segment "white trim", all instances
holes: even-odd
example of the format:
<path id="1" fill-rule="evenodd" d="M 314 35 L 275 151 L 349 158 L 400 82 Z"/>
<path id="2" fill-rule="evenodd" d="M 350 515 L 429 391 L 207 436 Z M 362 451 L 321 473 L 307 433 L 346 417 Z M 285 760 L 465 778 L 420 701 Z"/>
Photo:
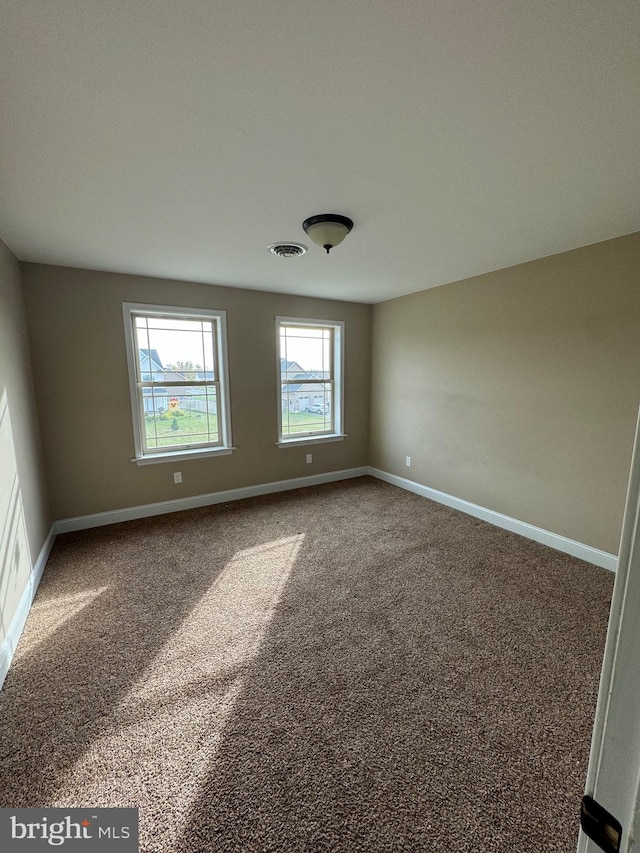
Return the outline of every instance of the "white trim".
<path id="1" fill-rule="evenodd" d="M 445 493 L 370 466 L 365 466 L 238 488 L 218 492 L 59 520 L 54 523 L 40 552 L 6 637 L 0 648 L 0 689 L 3 684 L 50 552 L 57 534 L 107 525 L 125 521 L 284 491 L 369 475 L 508 530 L 614 572 L 618 561 L 616 556 Z"/>
<path id="2" fill-rule="evenodd" d="M 173 451 L 150 454 L 146 456 L 130 459 L 138 465 L 145 465 L 157 463 L 178 461 L 187 458 L 202 458 L 214 456 L 230 455 L 238 448 L 234 447 L 222 447 L 218 448 L 206 447 L 201 448 L 193 448 L 182 451 Z"/>
<path id="3" fill-rule="evenodd" d="M 0 648 L 0 690 L 4 682 L 25 624 L 29 611 L 37 590 L 48 558 L 54 542 L 56 533 L 56 526 L 54 522 L 49 532 L 33 568 L 6 636 Z"/>
<path id="4" fill-rule="evenodd" d="M 371 476 L 486 521 L 499 527 L 546 545 L 613 572 L 616 571 L 618 560 L 617 556 L 516 519 L 407 479 L 370 467 L 369 472 Z"/>
<path id="5" fill-rule="evenodd" d="M 614 587 L 593 729 L 590 756 L 584 793 L 591 796 L 619 820 L 623 829 L 620 850 L 626 853 L 637 848 L 634 842 L 640 831 L 640 742 L 638 738 L 640 715 L 637 698 L 640 684 L 637 664 L 640 634 L 637 617 L 640 593 L 640 415 L 637 422 L 620 542 L 619 568 Z M 577 853 L 595 853 L 601 848 L 580 830 Z"/>
<path id="6" fill-rule="evenodd" d="M 364 466 L 357 468 L 346 469 L 199 495 L 59 520 L 54 525 L 56 534 L 92 528 L 125 521 L 232 501 L 369 475 L 429 499 L 458 510 L 520 535 L 609 570 L 615 573 L 618 561 L 617 556 L 500 513 L 373 467 Z"/>
<path id="7" fill-rule="evenodd" d="M 332 427 L 334 431 L 331 436 L 342 436 L 344 428 L 344 404 L 345 320 L 335 320 L 296 318 L 278 315 L 275 319 L 276 323 L 276 358 L 277 392 L 278 446 L 285 446 L 291 440 L 283 436 L 282 429 L 282 390 L 281 367 L 282 356 L 281 349 L 281 336 L 280 332 L 283 325 L 297 325 L 302 327 L 333 328 L 332 372 L 333 390 L 331 405 Z M 316 434 L 318 438 L 322 438 L 322 434 Z M 339 440 L 332 437 L 329 440 Z"/>
<path id="8" fill-rule="evenodd" d="M 330 434 L 328 435 L 314 435 L 298 438 L 286 439 L 276 442 L 276 445 L 280 448 L 313 444 L 341 441 L 349 435 L 347 434 Z"/>
<path id="9" fill-rule="evenodd" d="M 168 455 L 174 453 L 188 453 L 203 456 L 207 450 L 225 456 L 232 451 L 231 424 L 226 311 L 220 309 L 188 308 L 140 303 L 122 302 L 122 306 L 125 336 L 125 348 L 128 369 L 134 439 L 135 455 L 131 461 L 141 464 L 165 461 L 174 461 Z M 138 388 L 139 363 L 137 354 L 134 321 L 135 316 L 154 316 L 168 318 L 202 319 L 206 318 L 215 321 L 215 342 L 214 359 L 218 390 L 220 443 L 216 444 L 209 444 L 198 447 L 186 447 L 183 451 L 173 446 L 165 452 L 144 451 L 144 420 L 143 403 Z"/>
<path id="10" fill-rule="evenodd" d="M 365 466 L 360 468 L 355 468 L 329 472 L 303 477 L 261 484 L 172 500 L 60 520 L 55 523 L 56 533 L 63 533 L 107 525 L 129 520 L 147 517 L 243 499 L 246 498 L 290 490 L 336 481 L 369 475 L 369 468 Z"/>

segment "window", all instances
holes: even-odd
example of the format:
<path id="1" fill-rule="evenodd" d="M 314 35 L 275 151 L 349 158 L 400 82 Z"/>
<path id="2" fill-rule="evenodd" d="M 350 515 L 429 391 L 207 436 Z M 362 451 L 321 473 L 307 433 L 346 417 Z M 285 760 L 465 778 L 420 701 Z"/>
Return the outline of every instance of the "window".
<path id="1" fill-rule="evenodd" d="M 284 446 L 315 441 L 334 441 L 343 438 L 343 349 L 344 323 L 278 317 L 276 321 L 277 330 L 279 446 Z"/>
<path id="2" fill-rule="evenodd" d="M 123 303 L 133 417 L 136 460 L 139 464 L 166 461 L 192 455 L 212 455 L 232 452 L 229 410 L 225 312 L 128 303 Z"/>

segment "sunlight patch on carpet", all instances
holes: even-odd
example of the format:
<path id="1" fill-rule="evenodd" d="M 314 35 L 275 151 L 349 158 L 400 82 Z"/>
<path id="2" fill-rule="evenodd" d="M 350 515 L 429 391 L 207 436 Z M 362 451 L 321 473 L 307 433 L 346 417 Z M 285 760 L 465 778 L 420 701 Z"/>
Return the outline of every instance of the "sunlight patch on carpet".
<path id="1" fill-rule="evenodd" d="M 183 834 L 191 803 L 201 794 L 201 787 L 208 774 L 226 723 L 243 688 L 247 669 L 258 654 L 270 622 L 302 546 L 304 533 L 242 550 L 235 554 L 118 706 L 108 714 L 104 730 L 61 783 L 56 805 L 140 806 L 142 827 L 153 828 L 154 837 L 161 833 L 166 850 Z"/>
<path id="2" fill-rule="evenodd" d="M 18 667 L 22 659 L 32 654 L 38 645 L 52 637 L 54 633 L 109 589 L 108 586 L 85 590 L 71 595 L 47 598 L 41 595 L 36 597 L 30 612 L 30 631 L 28 635 L 23 635 L 22 642 L 18 645 L 13 666 Z"/>

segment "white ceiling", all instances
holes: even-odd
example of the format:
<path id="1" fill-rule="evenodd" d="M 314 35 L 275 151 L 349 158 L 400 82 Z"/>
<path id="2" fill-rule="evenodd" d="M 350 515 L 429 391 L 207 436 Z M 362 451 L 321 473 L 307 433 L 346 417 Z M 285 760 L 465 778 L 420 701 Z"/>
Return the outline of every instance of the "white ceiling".
<path id="1" fill-rule="evenodd" d="M 640 2 L 636 0 L 197 0 L 0 0 L 0 73 L 2 84 L 0 155 L 0 237 L 24 260 L 367 302 L 375 302 L 640 230 Z M 337 212 L 354 219 L 354 231 L 329 256 L 310 242 L 300 226 L 306 216 Z M 266 245 L 275 241 L 299 241 L 310 247 L 305 257 L 285 260 L 269 255 Z"/>

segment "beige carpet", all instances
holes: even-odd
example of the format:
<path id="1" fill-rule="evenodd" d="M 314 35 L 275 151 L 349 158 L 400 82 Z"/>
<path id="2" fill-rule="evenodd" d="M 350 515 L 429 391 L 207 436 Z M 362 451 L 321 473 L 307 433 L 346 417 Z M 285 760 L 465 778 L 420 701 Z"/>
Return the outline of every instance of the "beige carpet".
<path id="1" fill-rule="evenodd" d="M 365 478 L 59 536 L 0 699 L 0 804 L 4 806 L 139 806 L 142 851 L 228 853 L 232 851 L 406 851 L 558 853 L 574 851 L 613 578 L 612 574 L 375 480 Z"/>

